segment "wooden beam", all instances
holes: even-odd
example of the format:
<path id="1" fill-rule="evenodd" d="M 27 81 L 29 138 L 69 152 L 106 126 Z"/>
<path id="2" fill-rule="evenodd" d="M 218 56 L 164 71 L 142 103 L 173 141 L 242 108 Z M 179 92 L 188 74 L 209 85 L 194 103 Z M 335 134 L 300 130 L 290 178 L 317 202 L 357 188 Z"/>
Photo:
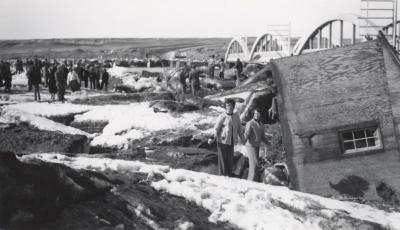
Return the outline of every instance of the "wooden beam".
<path id="1" fill-rule="evenodd" d="M 332 22 L 330 22 L 329 25 L 329 36 L 328 40 L 329 38 L 328 44 L 328 48 L 332 48 L 333 45 L 332 40 Z"/>
<path id="2" fill-rule="evenodd" d="M 343 20 L 340 20 L 340 47 L 344 46 L 343 45 Z"/>

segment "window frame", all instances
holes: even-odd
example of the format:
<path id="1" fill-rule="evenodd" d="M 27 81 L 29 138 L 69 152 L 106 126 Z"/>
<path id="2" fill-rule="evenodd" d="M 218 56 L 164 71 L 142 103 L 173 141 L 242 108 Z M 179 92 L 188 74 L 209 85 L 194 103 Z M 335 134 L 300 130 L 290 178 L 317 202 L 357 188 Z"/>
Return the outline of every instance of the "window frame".
<path id="1" fill-rule="evenodd" d="M 345 156 L 353 155 L 368 152 L 373 152 L 381 150 L 385 149 L 384 148 L 381 131 L 379 125 L 371 125 L 369 126 L 368 126 L 353 128 L 342 130 L 339 131 L 340 146 L 342 151 L 342 154 Z M 351 132 L 353 136 L 353 137 L 352 141 L 361 140 L 367 140 L 368 138 L 369 137 L 355 139 L 354 136 L 354 132 L 367 130 L 368 129 L 376 129 L 378 141 L 379 141 L 379 145 L 378 145 L 371 147 L 357 148 L 349 150 L 345 150 L 344 145 L 345 141 L 342 134 Z"/>

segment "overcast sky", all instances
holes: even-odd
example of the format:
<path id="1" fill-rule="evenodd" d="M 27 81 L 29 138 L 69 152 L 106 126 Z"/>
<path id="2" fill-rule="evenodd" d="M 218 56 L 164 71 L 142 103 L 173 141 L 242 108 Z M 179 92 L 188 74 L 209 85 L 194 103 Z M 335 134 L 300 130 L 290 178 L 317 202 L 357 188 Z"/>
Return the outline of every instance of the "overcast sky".
<path id="1" fill-rule="evenodd" d="M 95 0 L 0 0 L 0 39 L 62 38 L 105 37 L 230 37 L 236 35 L 246 35 L 251 36 L 258 35 L 265 31 L 267 24 L 286 24 L 291 23 L 293 35 L 301 35 L 312 27 L 319 21 L 343 13 L 359 14 L 360 8 L 360 0 L 198 0 Z"/>

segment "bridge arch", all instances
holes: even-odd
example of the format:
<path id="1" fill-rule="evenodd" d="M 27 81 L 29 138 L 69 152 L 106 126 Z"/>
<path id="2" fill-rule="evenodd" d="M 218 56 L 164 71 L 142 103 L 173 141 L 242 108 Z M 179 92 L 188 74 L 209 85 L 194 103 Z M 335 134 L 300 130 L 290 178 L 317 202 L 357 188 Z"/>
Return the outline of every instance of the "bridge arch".
<path id="1" fill-rule="evenodd" d="M 239 37 L 234 37 L 230 42 L 228 46 L 227 50 L 225 54 L 225 62 L 235 62 L 237 59 L 238 58 L 242 61 L 248 61 L 249 54 L 249 50 L 247 45 L 247 41 L 243 38 Z"/>
<path id="2" fill-rule="evenodd" d="M 378 31 L 382 28 L 378 28 L 372 21 L 354 14 L 344 14 L 337 17 L 328 19 L 318 24 L 304 36 L 298 41 L 294 47 L 293 52 L 294 55 L 298 55 L 304 52 L 310 52 L 325 49 L 333 48 L 339 46 L 344 46 L 344 30 L 343 32 L 344 23 L 351 24 L 352 28 L 351 44 L 355 44 L 359 40 L 365 39 L 355 36 L 360 29 L 360 25 L 372 25 L 374 28 L 374 34 L 378 35 Z M 339 40 L 338 44 L 334 45 L 332 41 L 332 27 L 333 23 L 339 23 Z M 328 30 L 328 38 L 322 37 L 322 32 L 326 27 Z"/>
<path id="3" fill-rule="evenodd" d="M 290 55 L 290 46 L 289 41 L 286 37 L 286 43 L 281 40 L 282 36 L 276 36 L 269 33 L 265 33 L 258 37 L 255 41 L 250 52 L 248 60 L 255 61 L 263 63 L 267 63 L 272 59 L 280 58 L 281 57 Z"/>

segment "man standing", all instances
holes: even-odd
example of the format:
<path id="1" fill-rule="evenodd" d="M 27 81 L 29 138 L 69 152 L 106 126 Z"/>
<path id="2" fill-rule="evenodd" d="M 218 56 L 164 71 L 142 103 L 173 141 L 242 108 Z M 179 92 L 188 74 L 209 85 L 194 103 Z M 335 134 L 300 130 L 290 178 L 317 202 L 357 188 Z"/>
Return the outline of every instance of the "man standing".
<path id="1" fill-rule="evenodd" d="M 34 99 L 35 101 L 39 101 L 41 100 L 40 95 L 40 90 L 39 85 L 41 82 L 41 70 L 40 64 L 38 59 L 35 59 L 34 63 L 28 68 L 27 72 L 27 76 L 30 81 L 31 85 L 32 84 L 34 91 Z"/>
<path id="2" fill-rule="evenodd" d="M 261 114 L 259 109 L 254 109 L 253 119 L 247 122 L 244 134 L 243 142 L 245 142 L 245 150 L 249 160 L 249 169 L 248 180 L 254 181 L 255 179 L 257 167 L 259 163 L 259 150 L 262 142 L 267 143 L 267 140 L 265 136 L 263 123 L 260 120 Z"/>
<path id="3" fill-rule="evenodd" d="M 189 67 L 185 61 L 184 66 L 182 70 L 179 75 L 179 79 L 181 86 L 183 95 L 184 94 L 186 94 L 186 86 L 187 88 L 186 81 L 186 77 L 187 79 L 190 72 L 190 65 Z"/>
<path id="4" fill-rule="evenodd" d="M 216 56 L 212 55 L 210 60 L 209 61 L 209 74 L 212 79 L 214 77 L 215 61 L 215 57 Z"/>
<path id="5" fill-rule="evenodd" d="M 224 63 L 224 58 L 221 58 L 220 63 L 220 68 L 219 77 L 222 81 L 224 78 L 224 73 L 226 66 L 225 61 Z"/>
<path id="6" fill-rule="evenodd" d="M 48 85 L 49 65 L 47 61 L 47 59 L 45 59 L 45 63 L 44 61 L 41 72 L 45 87 L 49 86 Z"/>
<path id="7" fill-rule="evenodd" d="M 198 70 L 196 66 L 193 66 L 193 70 L 190 72 L 189 77 L 189 81 L 191 82 L 192 92 L 193 96 L 199 96 L 200 84 L 200 74 L 201 74 L 200 70 Z"/>
<path id="8" fill-rule="evenodd" d="M 10 64 L 9 62 L 5 62 L 3 68 L 4 68 L 3 71 L 4 82 L 5 90 L 8 94 L 9 93 L 11 92 L 12 76 L 11 70 L 10 68 Z"/>
<path id="9" fill-rule="evenodd" d="M 103 89 L 104 86 L 104 90 L 107 91 L 108 89 L 109 74 L 104 66 L 101 71 L 101 84 L 100 89 Z"/>
<path id="10" fill-rule="evenodd" d="M 232 99 L 225 99 L 225 105 L 226 113 L 221 115 L 218 120 L 215 126 L 215 138 L 217 142 L 218 155 L 218 159 L 219 175 L 230 176 L 232 175 L 234 146 L 237 144 L 238 136 L 242 139 L 242 129 L 239 116 L 237 113 L 234 113 L 235 101 Z"/>
<path id="11" fill-rule="evenodd" d="M 56 78 L 56 83 L 58 96 L 58 100 L 62 102 L 66 101 L 65 100 L 64 95 L 67 82 L 67 76 L 68 72 L 65 66 L 65 64 L 60 64 L 62 65 L 59 65 L 55 74 Z"/>
<path id="12" fill-rule="evenodd" d="M 235 64 L 236 74 L 236 87 L 239 86 L 240 82 L 240 76 L 243 70 L 243 65 L 239 58 L 238 58 Z"/>

